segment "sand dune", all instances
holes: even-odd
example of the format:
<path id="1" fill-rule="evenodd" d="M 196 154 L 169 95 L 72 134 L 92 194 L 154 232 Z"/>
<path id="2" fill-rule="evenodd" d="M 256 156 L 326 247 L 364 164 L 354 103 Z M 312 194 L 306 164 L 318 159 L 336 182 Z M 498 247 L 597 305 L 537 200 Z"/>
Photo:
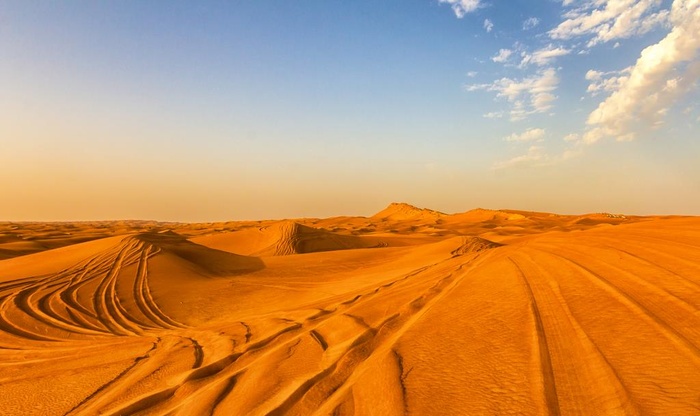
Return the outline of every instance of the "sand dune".
<path id="1" fill-rule="evenodd" d="M 465 222 L 503 221 L 519 221 L 528 218 L 524 215 L 519 213 L 509 212 L 501 210 L 475 209 L 459 214 L 455 214 L 452 219 L 455 220 Z"/>
<path id="2" fill-rule="evenodd" d="M 409 204 L 403 203 L 391 203 L 388 207 L 372 216 L 373 219 L 386 220 L 434 220 L 446 215 L 443 213 L 425 208 L 418 208 Z"/>
<path id="3" fill-rule="evenodd" d="M 516 211 L 475 210 L 451 215 L 394 203 L 375 216 L 209 224 L 189 224 L 126 222 L 101 224 L 99 237 L 94 223 L 58 224 L 0 224 L 4 244 L 31 240 L 32 233 L 61 233 L 68 229 L 76 242 L 56 248 L 19 249 L 0 264 L 0 413 L 14 415 L 111 414 L 197 415 L 204 414 L 433 415 L 556 414 L 611 415 L 697 415 L 700 410 L 700 219 L 691 217 L 624 217 L 602 214 L 572 216 Z"/>
<path id="4" fill-rule="evenodd" d="M 257 256 L 276 256 L 348 249 L 369 247 L 374 244 L 359 237 L 336 234 L 324 230 L 302 225 L 293 221 L 281 221 L 268 226 L 251 228 L 229 233 L 217 234 L 193 238 L 192 241 L 209 247 L 236 253 Z"/>

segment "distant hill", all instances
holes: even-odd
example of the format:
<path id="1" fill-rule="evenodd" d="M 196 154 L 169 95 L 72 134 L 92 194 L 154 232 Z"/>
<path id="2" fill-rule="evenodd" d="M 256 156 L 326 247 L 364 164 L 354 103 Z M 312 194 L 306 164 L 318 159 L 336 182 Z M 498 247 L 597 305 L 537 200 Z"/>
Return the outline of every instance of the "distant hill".
<path id="1" fill-rule="evenodd" d="M 375 219 L 407 220 L 424 219 L 422 220 L 438 219 L 446 215 L 448 215 L 441 212 L 425 208 L 419 208 L 406 203 L 392 203 L 381 211 L 375 214 L 370 218 Z"/>

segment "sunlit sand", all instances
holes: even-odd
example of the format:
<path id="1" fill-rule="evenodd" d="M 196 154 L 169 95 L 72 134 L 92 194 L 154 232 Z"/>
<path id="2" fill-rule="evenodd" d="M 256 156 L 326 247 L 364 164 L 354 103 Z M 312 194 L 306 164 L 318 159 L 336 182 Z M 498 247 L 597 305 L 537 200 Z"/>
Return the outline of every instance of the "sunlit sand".
<path id="1" fill-rule="evenodd" d="M 25 415 L 153 414 L 158 415 L 309 415 L 456 415 L 570 415 L 696 415 L 700 413 L 700 217 L 642 217 L 600 214 L 574 216 L 518 211 L 475 210 L 450 214 L 393 203 L 374 216 L 194 224 L 144 222 L 0 223 L 0 414 Z"/>

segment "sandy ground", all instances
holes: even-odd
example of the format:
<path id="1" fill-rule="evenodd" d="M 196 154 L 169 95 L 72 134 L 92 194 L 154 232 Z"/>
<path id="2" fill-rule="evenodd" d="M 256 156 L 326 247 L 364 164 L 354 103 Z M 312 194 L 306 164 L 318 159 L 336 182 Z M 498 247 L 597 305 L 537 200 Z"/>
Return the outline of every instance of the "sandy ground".
<path id="1" fill-rule="evenodd" d="M 0 223 L 0 414 L 15 415 L 209 415 L 332 415 L 572 415 L 700 415 L 700 217 L 626 217 L 603 214 L 572 216 L 516 211 L 475 210 L 451 215 L 394 203 L 374 216 L 199 224 L 144 222 Z"/>

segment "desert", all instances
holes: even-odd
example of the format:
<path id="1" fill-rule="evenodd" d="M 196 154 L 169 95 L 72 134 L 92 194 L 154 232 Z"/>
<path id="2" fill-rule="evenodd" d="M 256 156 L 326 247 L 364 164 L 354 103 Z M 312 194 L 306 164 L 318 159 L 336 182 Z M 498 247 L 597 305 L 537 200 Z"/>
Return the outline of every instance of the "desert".
<path id="1" fill-rule="evenodd" d="M 700 220 L 696 217 L 645 217 L 604 214 L 574 215 L 479 209 L 451 215 L 398 202 L 372 216 L 189 224 L 135 221 L 64 223 L 0 223 L 3 259 L 0 264 L 0 408 L 5 415 L 145 414 L 295 415 L 511 414 L 622 414 L 695 415 L 700 404 Z"/>
<path id="2" fill-rule="evenodd" d="M 259 415 L 378 416 L 700 416 L 700 0 L 442 0 L 92 1 L 0 0 L 0 416 L 255 416 Z"/>

